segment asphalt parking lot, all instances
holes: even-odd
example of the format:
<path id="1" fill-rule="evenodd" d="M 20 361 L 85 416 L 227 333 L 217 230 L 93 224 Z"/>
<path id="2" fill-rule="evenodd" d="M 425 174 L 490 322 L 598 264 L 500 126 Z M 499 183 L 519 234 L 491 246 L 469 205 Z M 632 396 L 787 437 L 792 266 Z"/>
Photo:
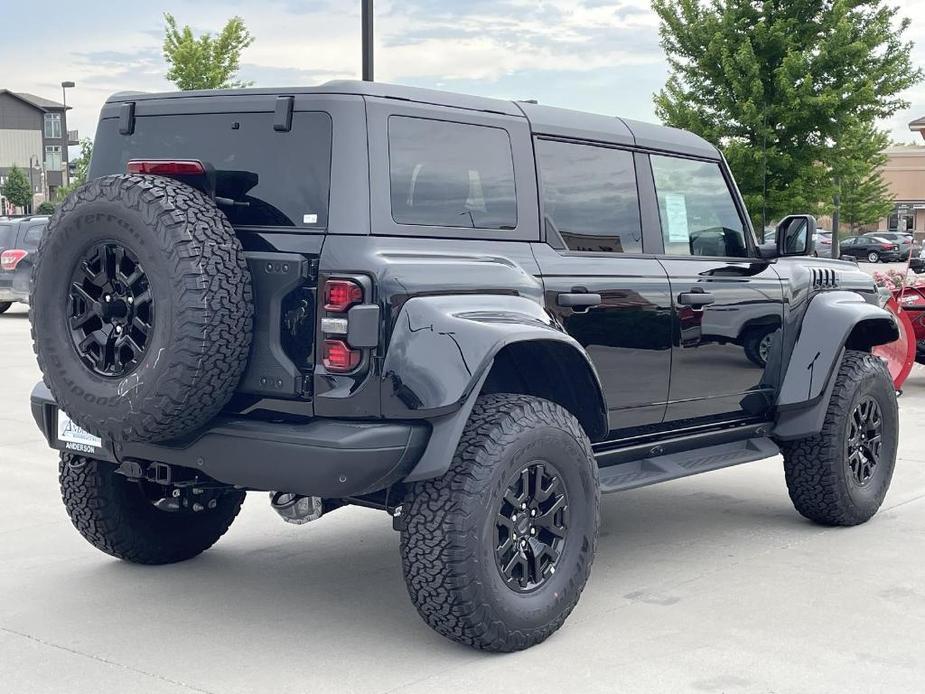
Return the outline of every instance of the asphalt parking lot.
<path id="1" fill-rule="evenodd" d="M 18 306 L 0 318 L 0 549 L 0 690 L 10 692 L 361 692 L 512 691 L 615 692 L 922 692 L 925 674 L 925 490 L 925 367 L 915 367 L 901 399 L 901 437 L 895 478 L 882 512 L 866 525 L 851 529 L 824 529 L 802 520 L 789 503 L 779 458 L 604 498 L 601 540 L 591 579 L 579 605 L 563 629 L 542 645 L 517 655 L 493 655 L 474 652 L 440 638 L 421 622 L 406 595 L 400 571 L 397 536 L 384 513 L 346 508 L 305 527 L 286 526 L 271 510 L 265 494 L 251 494 L 231 531 L 215 548 L 182 565 L 143 568 L 115 561 L 89 546 L 71 526 L 57 494 L 57 455 L 48 449 L 28 414 L 28 394 L 40 375 L 33 359 L 25 310 Z"/>

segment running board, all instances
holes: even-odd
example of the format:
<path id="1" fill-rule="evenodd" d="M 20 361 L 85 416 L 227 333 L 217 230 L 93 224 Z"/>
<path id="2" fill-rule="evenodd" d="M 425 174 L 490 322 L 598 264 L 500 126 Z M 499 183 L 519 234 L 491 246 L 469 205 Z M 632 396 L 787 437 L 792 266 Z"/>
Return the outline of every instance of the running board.
<path id="1" fill-rule="evenodd" d="M 600 468 L 600 484 L 602 493 L 609 493 L 637 488 L 771 457 L 780 453 L 777 446 L 770 438 L 762 437 L 719 444 L 703 448 L 660 455 Z"/>

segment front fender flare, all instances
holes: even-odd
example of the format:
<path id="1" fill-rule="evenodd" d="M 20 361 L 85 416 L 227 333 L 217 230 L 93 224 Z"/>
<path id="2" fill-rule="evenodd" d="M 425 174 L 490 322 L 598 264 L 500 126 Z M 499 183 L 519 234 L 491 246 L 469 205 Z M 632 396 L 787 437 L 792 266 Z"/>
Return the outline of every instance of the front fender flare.
<path id="1" fill-rule="evenodd" d="M 899 338 L 899 330 L 894 317 L 889 311 L 867 302 L 857 293 L 845 291 L 820 293 L 812 299 L 805 313 L 781 386 L 776 404 L 778 416 L 774 431 L 776 437 L 783 440 L 793 440 L 818 433 L 821 429 L 835 377 L 846 348 L 868 349 L 874 345 L 887 343 Z M 859 344 L 852 344 L 853 336 L 857 336 Z"/>

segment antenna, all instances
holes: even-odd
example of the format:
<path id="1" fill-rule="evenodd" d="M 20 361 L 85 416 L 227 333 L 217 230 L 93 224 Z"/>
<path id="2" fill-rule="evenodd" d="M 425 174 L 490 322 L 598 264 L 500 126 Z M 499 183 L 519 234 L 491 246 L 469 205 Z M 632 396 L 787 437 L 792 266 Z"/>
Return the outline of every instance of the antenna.
<path id="1" fill-rule="evenodd" d="M 362 77 L 363 81 L 374 81 L 374 53 L 373 42 L 374 36 L 373 17 L 374 13 L 373 6 L 373 0 L 362 0 Z"/>

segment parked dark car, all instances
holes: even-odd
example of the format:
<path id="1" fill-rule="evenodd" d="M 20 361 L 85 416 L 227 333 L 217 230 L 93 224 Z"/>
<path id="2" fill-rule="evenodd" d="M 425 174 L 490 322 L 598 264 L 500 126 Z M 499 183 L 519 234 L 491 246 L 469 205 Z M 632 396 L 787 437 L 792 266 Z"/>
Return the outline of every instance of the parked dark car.
<path id="1" fill-rule="evenodd" d="M 870 234 L 857 236 L 845 239 L 840 244 L 840 254 L 852 256 L 857 259 L 872 263 L 885 262 L 895 262 L 906 259 L 909 250 L 903 250 L 900 244 L 886 239 L 878 235 Z"/>
<path id="2" fill-rule="evenodd" d="M 6 312 L 14 302 L 28 303 L 30 282 L 34 256 L 48 223 L 48 216 L 33 216 L 0 221 L 0 314 Z"/>
<path id="3" fill-rule="evenodd" d="M 756 245 L 750 218 L 722 154 L 706 140 L 677 129 L 531 104 L 364 82 L 333 82 L 318 87 L 114 95 L 102 109 L 88 182 L 66 198 L 53 217 L 37 255 L 31 312 L 36 354 L 45 379 L 32 392 L 32 414 L 51 447 L 58 449 L 61 495 L 76 529 L 100 551 L 138 564 L 168 564 L 206 551 L 230 528 L 247 493 L 270 492 L 272 507 L 287 521 L 305 524 L 349 504 L 385 511 L 397 532 L 407 591 L 421 617 L 441 635 L 480 649 L 511 652 L 542 642 L 562 625 L 577 603 L 594 561 L 600 525 L 600 496 L 781 454 L 790 496 L 800 514 L 826 526 L 860 525 L 877 513 L 892 479 L 898 435 L 897 397 L 886 365 L 870 351 L 899 337 L 895 318 L 882 307 L 872 278 L 850 262 L 812 257 L 815 218 L 795 213 L 776 227 L 775 243 Z M 362 538 L 343 537 L 344 563 Z M 132 572 L 113 579 L 134 583 L 158 580 Z M 169 613 L 169 600 L 150 609 Z"/>

